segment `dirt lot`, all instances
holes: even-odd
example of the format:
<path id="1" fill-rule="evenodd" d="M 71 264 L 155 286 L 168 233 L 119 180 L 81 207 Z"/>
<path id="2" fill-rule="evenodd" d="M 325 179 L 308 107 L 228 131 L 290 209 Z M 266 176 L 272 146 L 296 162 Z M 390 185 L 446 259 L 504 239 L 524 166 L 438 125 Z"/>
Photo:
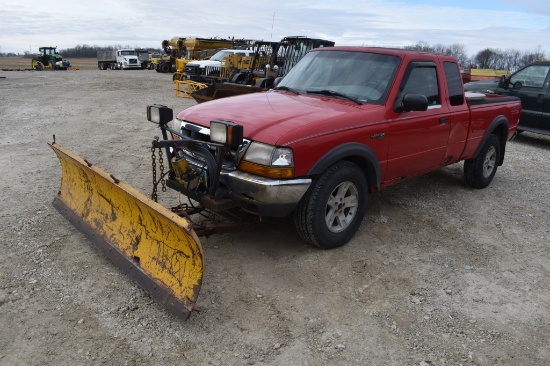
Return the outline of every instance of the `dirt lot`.
<path id="1" fill-rule="evenodd" d="M 482 191 L 468 188 L 462 183 L 462 163 L 389 188 L 370 197 L 368 214 L 355 238 L 346 246 L 332 251 L 319 251 L 300 242 L 289 219 L 262 225 L 245 232 L 203 238 L 205 272 L 198 307 L 202 310 L 185 323 L 171 316 L 97 250 L 51 206 L 59 187 L 61 171 L 57 158 L 47 145 L 54 133 L 58 142 L 148 195 L 151 190 L 150 141 L 159 131 L 145 119 L 145 105 L 160 102 L 178 111 L 196 104 L 193 100 L 176 98 L 170 75 L 147 71 L 98 71 L 92 61 L 90 68 L 64 72 L 0 71 L 1 193 L 0 330 L 0 365 L 398 365 L 549 365 L 550 355 L 550 194 L 550 137 L 525 133 L 509 144 L 505 161 L 490 186 Z M 176 197 L 166 193 L 162 201 L 172 205 Z"/>

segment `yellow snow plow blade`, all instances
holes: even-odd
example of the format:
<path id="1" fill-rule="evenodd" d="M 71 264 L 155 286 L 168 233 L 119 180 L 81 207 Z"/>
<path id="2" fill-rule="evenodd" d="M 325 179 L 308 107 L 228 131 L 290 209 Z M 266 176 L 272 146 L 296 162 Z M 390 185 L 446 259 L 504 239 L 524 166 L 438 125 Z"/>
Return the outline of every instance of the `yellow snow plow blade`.
<path id="1" fill-rule="evenodd" d="M 53 202 L 54 207 L 70 222 L 91 240 L 106 255 L 171 312 L 180 318 L 187 319 L 193 310 L 202 283 L 203 263 L 202 247 L 196 234 L 186 220 L 90 163 L 54 142 L 50 146 L 56 154 L 60 162 L 62 170 L 61 187 Z"/>

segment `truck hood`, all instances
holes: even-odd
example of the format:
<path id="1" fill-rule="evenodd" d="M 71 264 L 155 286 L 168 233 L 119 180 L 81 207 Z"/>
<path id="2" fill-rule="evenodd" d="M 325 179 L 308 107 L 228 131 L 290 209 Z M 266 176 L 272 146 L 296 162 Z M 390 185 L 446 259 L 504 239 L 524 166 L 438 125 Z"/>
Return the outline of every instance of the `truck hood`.
<path id="1" fill-rule="evenodd" d="M 297 95 L 290 92 L 275 91 L 248 94 L 214 100 L 185 109 L 177 115 L 178 119 L 197 124 L 209 128 L 211 120 L 224 120 L 233 122 L 243 126 L 245 138 L 279 146 L 288 145 L 294 140 L 350 127 L 349 121 L 359 121 L 363 124 L 371 119 L 364 115 L 383 110 L 384 106 L 367 104 L 359 105 L 347 100 L 303 94 Z M 350 116 L 357 113 L 361 113 L 361 118 Z"/>

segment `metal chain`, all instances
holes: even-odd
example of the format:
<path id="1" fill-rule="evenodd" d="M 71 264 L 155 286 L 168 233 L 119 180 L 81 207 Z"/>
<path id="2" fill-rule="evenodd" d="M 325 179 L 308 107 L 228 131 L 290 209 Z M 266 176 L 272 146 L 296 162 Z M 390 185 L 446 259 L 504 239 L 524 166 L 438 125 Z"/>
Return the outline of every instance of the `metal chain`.
<path id="1" fill-rule="evenodd" d="M 157 192 L 157 187 L 156 174 L 157 176 L 156 161 L 155 151 L 154 140 L 151 148 L 152 166 L 153 186 L 153 190 L 151 195 L 151 199 L 153 199 L 156 203 L 158 199 Z"/>
<path id="2" fill-rule="evenodd" d="M 160 179 L 161 183 L 161 188 L 162 192 L 166 192 L 167 188 L 166 187 L 166 182 L 164 172 L 164 163 L 162 149 L 160 148 L 158 149 L 159 165 L 159 169 L 161 177 Z"/>

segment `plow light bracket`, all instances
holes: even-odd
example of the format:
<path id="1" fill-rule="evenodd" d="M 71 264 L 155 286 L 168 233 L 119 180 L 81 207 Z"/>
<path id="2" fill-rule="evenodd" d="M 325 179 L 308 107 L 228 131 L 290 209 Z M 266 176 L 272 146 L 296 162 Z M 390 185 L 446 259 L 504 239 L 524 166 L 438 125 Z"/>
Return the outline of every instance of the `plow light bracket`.
<path id="1" fill-rule="evenodd" d="M 173 111 L 171 108 L 161 105 L 154 104 L 147 106 L 147 120 L 162 126 L 166 125 L 169 122 L 173 120 Z"/>
<path id="2" fill-rule="evenodd" d="M 212 120 L 210 123 L 210 137 L 211 141 L 219 143 L 230 146 L 235 148 L 239 146 L 243 143 L 243 126 L 232 122 L 219 120 Z"/>

